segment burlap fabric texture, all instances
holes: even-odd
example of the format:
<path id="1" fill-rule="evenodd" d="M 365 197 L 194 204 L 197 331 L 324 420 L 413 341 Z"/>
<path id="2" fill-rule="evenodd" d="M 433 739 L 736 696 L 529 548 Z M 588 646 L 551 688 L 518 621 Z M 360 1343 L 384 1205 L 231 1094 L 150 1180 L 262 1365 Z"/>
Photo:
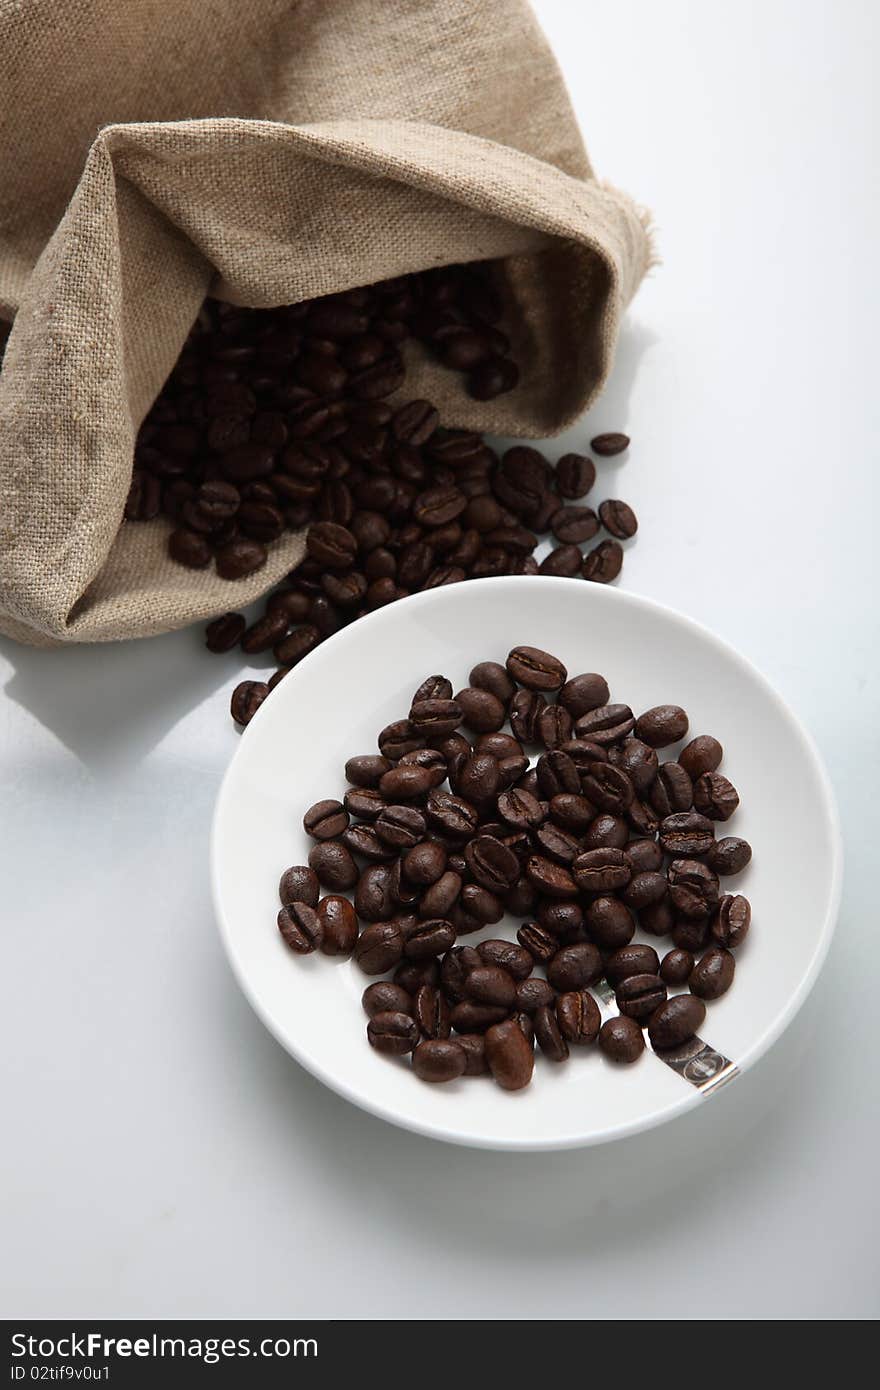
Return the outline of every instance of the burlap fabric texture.
<path id="1" fill-rule="evenodd" d="M 167 523 L 122 524 L 136 430 L 173 365 L 206 292 L 252 306 L 276 306 L 444 263 L 501 257 L 521 386 L 488 405 L 468 400 L 458 376 L 418 357 L 405 393 L 431 396 L 445 423 L 518 436 L 552 435 L 576 417 L 598 393 L 611 366 L 620 317 L 650 262 L 645 219 L 628 199 L 595 181 L 554 58 L 523 0 L 353 0 L 0 0 L 0 318 L 14 319 L 0 380 L 0 630 L 25 642 L 98 641 L 155 634 L 251 601 L 280 578 L 302 555 L 302 536 L 285 537 L 260 573 L 231 587 L 212 571 L 188 572 L 166 558 Z"/>

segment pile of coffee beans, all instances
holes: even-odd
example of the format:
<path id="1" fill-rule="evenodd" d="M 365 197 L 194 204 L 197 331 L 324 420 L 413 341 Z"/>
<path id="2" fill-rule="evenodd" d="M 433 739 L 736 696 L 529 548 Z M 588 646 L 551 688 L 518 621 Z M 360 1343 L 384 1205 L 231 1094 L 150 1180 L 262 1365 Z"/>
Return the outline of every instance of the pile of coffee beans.
<path id="1" fill-rule="evenodd" d="M 740 873 L 752 858 L 747 841 L 715 833 L 737 810 L 739 794 L 719 769 L 723 746 L 708 734 L 689 738 L 689 718 L 680 706 L 660 705 L 640 713 L 612 699 L 606 679 L 594 672 L 570 676 L 561 661 L 541 649 L 520 645 L 503 663 L 480 661 L 457 694 L 446 676 L 431 675 L 415 690 L 408 713 L 379 732 L 377 750 L 348 758 L 344 797 L 319 801 L 305 813 L 303 826 L 314 843 L 306 864 L 287 868 L 280 881 L 279 931 L 292 952 L 352 956 L 366 976 L 383 976 L 364 991 L 368 1041 L 378 1052 L 411 1057 L 416 1076 L 435 1083 L 488 1072 L 503 1089 L 520 1089 L 532 1079 L 535 1047 L 557 1064 L 593 1042 L 613 1062 L 633 1062 L 643 1053 L 645 1028 L 655 1051 L 681 1046 L 701 1028 L 709 1001 L 721 997 L 733 983 L 736 950 L 748 935 L 751 913 L 746 897 L 722 892 L 719 878 Z M 499 923 L 507 913 L 522 921 L 514 941 L 495 937 L 469 946 L 459 940 Z M 604 1021 L 591 988 L 603 980 L 613 989 L 619 1014 Z M 637 932 L 669 943 L 662 957 L 653 944 L 635 940 Z M 680 745 L 677 755 L 662 762 L 659 752 Z"/>

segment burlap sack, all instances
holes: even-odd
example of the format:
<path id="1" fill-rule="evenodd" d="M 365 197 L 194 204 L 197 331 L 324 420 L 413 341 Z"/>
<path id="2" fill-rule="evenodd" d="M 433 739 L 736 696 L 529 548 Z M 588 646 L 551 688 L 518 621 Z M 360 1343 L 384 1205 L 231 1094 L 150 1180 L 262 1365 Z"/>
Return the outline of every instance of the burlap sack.
<path id="1" fill-rule="evenodd" d="M 14 320 L 0 380 L 0 630 L 27 642 L 92 641 L 154 634 L 250 601 L 290 569 L 302 553 L 300 536 L 277 543 L 264 571 L 232 587 L 211 572 L 188 572 L 166 559 L 167 524 L 121 525 L 136 430 L 171 368 L 206 291 L 255 307 L 282 304 L 446 262 L 502 256 L 513 307 L 509 323 L 523 379 L 516 391 L 486 405 L 467 399 L 456 375 L 423 361 L 405 390 L 437 400 L 445 423 L 528 437 L 558 432 L 593 399 L 610 368 L 620 315 L 646 269 L 651 251 L 643 220 L 629 200 L 595 182 L 555 63 L 527 5 L 518 0 L 100 0 L 23 0 L 0 7 L 0 317 Z"/>

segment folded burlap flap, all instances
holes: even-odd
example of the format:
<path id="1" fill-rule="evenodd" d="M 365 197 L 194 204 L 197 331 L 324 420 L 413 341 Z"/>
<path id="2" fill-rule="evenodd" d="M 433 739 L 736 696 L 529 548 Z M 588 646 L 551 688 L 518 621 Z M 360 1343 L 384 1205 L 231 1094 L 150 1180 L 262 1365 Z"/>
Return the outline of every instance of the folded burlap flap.
<path id="1" fill-rule="evenodd" d="M 167 523 L 122 525 L 136 431 L 175 361 L 206 292 L 245 304 L 270 307 L 445 263 L 500 257 L 512 308 L 506 323 L 523 376 L 518 389 L 488 404 L 469 400 L 455 375 L 414 350 L 406 396 L 427 395 L 438 403 L 445 424 L 537 437 L 559 431 L 595 398 L 611 365 L 620 316 L 650 262 L 645 219 L 629 200 L 595 182 L 557 68 L 528 7 L 519 0 L 304 0 L 180 1 L 30 0 L 0 13 L 0 315 L 14 319 L 0 380 L 0 631 L 31 643 L 107 640 L 155 634 L 249 602 L 282 577 L 302 555 L 302 536 L 290 535 L 274 546 L 265 569 L 233 586 L 212 572 L 184 570 L 166 557 Z"/>

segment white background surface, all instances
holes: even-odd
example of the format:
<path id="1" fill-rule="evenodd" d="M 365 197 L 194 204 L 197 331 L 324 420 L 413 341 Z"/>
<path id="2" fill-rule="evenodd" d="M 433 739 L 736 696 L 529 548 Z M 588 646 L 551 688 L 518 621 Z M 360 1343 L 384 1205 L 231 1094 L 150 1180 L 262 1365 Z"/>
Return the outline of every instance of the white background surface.
<path id="1" fill-rule="evenodd" d="M 2 644 L 3 1063 L 8 1073 L 2 1183 L 4 1315 L 40 1317 L 266 1317 L 869 1318 L 877 1315 L 876 871 L 867 846 L 876 839 L 877 693 L 878 246 L 876 61 L 879 11 L 865 3 L 584 3 L 548 0 L 535 6 L 563 65 L 596 168 L 655 210 L 662 262 L 632 306 L 610 390 L 571 445 L 602 428 L 629 428 L 635 442 L 627 461 L 599 476 L 637 508 L 643 530 L 628 555 L 622 583 L 704 621 L 756 662 L 798 712 L 822 748 L 840 799 L 848 857 L 842 918 L 824 976 L 790 1032 L 751 1074 L 676 1124 L 607 1148 L 554 1155 L 498 1155 L 455 1149 L 400 1132 L 351 1108 L 304 1074 L 264 1031 L 237 990 L 220 951 L 207 890 L 207 838 L 214 793 L 236 740 L 225 711 L 237 662 L 204 655 L 197 632 L 112 648 L 42 653 Z"/>

